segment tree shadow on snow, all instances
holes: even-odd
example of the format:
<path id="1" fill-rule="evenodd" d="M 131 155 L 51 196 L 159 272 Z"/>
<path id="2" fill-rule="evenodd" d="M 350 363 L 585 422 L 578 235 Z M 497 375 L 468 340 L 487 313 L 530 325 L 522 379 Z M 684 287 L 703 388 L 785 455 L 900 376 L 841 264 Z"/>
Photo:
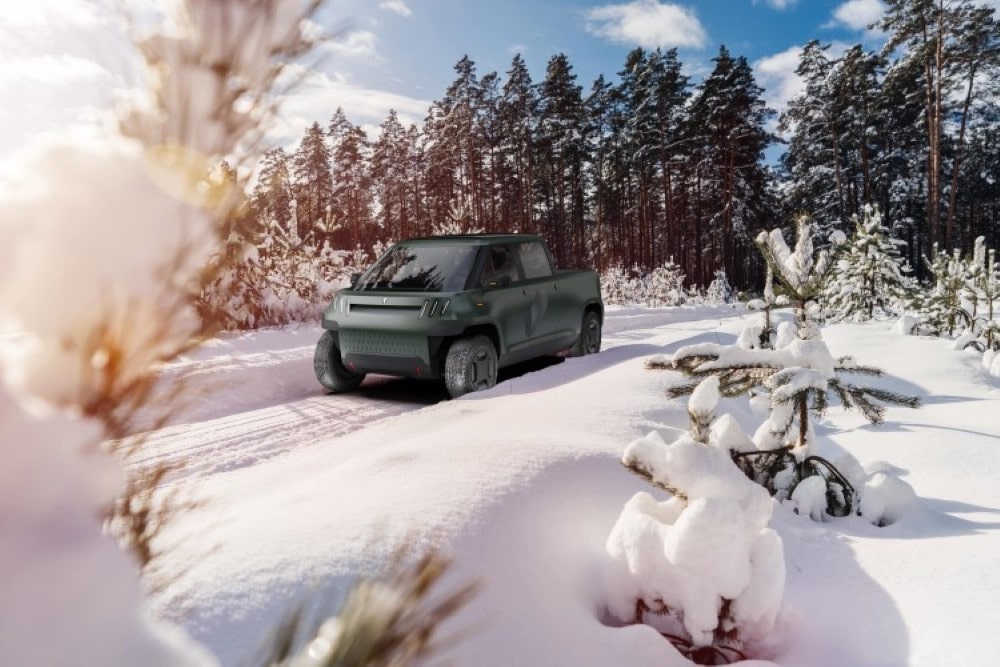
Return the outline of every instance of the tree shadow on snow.
<path id="1" fill-rule="evenodd" d="M 555 358 L 555 363 L 548 363 L 533 367 L 531 362 L 510 367 L 512 371 L 506 378 L 502 369 L 497 386 L 493 390 L 467 395 L 465 399 L 484 399 L 494 395 L 527 394 L 546 390 L 584 378 L 611 367 L 631 360 L 654 355 L 670 355 L 683 346 L 706 342 L 731 344 L 736 340 L 734 335 L 717 332 L 703 332 L 694 336 L 665 345 L 656 345 L 645 343 L 628 343 L 608 348 L 595 355 L 573 358 Z M 525 378 L 537 370 L 544 370 L 544 373 Z"/>
<path id="2" fill-rule="evenodd" d="M 821 525 L 777 506 L 770 525 L 781 535 L 785 548 L 786 570 L 785 610 L 779 619 L 785 644 L 772 656 L 763 656 L 783 664 L 808 665 L 815 667 L 837 667 L 845 665 L 906 665 L 909 661 L 909 634 L 897 603 L 885 589 L 867 573 L 858 561 L 847 537 L 842 534 L 843 519 Z"/>

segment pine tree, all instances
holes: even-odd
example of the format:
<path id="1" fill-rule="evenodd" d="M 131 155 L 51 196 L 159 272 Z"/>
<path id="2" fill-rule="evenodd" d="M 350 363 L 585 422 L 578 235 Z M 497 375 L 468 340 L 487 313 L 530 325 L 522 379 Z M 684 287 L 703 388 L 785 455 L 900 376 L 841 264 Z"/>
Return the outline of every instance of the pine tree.
<path id="1" fill-rule="evenodd" d="M 984 64 L 990 68 L 995 67 L 1000 55 L 997 45 L 997 28 L 992 9 L 977 10 L 970 0 L 887 0 L 885 16 L 877 25 L 890 35 L 883 50 L 887 55 L 902 46 L 907 47 L 903 59 L 917 62 L 922 76 L 927 153 L 926 186 L 928 231 L 931 243 L 943 242 L 947 246 L 955 245 L 954 217 L 949 213 L 943 226 L 941 219 L 943 205 L 944 181 L 947 141 L 946 132 L 948 119 L 954 115 L 960 116 L 960 144 L 964 144 L 964 131 L 971 106 L 978 69 Z M 961 105 L 957 109 L 949 92 L 956 89 L 963 80 L 967 86 L 967 92 Z"/>
<path id="2" fill-rule="evenodd" d="M 501 194 L 501 206 L 500 219 L 510 231 L 531 232 L 537 231 L 533 205 L 533 194 L 536 169 L 532 147 L 538 100 L 536 91 L 522 56 L 518 53 L 513 59 L 500 95 L 497 111 L 500 126 L 499 139 L 499 163 L 497 167 L 497 178 Z"/>
<path id="3" fill-rule="evenodd" d="M 375 193 L 377 214 L 376 223 L 380 230 L 379 237 L 401 239 L 413 235 L 413 216 L 409 206 L 408 189 L 412 185 L 406 167 L 409 158 L 407 133 L 394 110 L 390 110 L 387 117 L 380 126 L 379 136 L 372 148 L 370 174 Z"/>
<path id="4" fill-rule="evenodd" d="M 693 380 L 688 383 L 668 389 L 668 396 L 677 397 L 692 392 L 705 377 L 718 376 L 720 394 L 734 396 L 761 389 L 769 393 L 769 416 L 752 437 L 757 451 L 734 453 L 733 458 L 745 473 L 780 498 L 788 498 L 802 480 L 819 475 L 826 490 L 827 513 L 841 517 L 852 511 L 855 497 L 853 487 L 835 467 L 812 453 L 815 436 L 808 414 L 822 415 L 829 406 L 831 393 L 837 397 L 845 409 L 858 409 L 870 423 L 882 423 L 886 403 L 918 408 L 920 399 L 885 390 L 857 385 L 844 379 L 844 375 L 880 376 L 882 371 L 873 367 L 858 365 L 851 356 L 834 359 L 821 337 L 818 326 L 808 318 L 809 304 L 819 291 L 831 257 L 826 250 L 814 258 L 809 224 L 800 220 L 795 252 L 789 250 L 778 230 L 760 233 L 758 244 L 768 264 L 796 305 L 797 331 L 793 333 L 792 325 L 785 323 L 779 328 L 775 349 L 760 349 L 754 343 L 755 336 L 742 336 L 734 346 L 705 343 L 683 347 L 675 353 L 669 364 L 655 361 L 646 364 L 651 368 L 674 368 Z"/>
<path id="5" fill-rule="evenodd" d="M 963 259 L 960 249 L 956 249 L 949 253 L 942 251 L 935 244 L 933 259 L 924 258 L 924 263 L 934 279 L 934 287 L 928 291 L 917 291 L 911 302 L 911 307 L 920 312 L 932 332 L 940 334 L 946 332 L 949 337 L 954 336 L 958 325 L 967 326 L 971 324 L 971 315 L 963 308 L 962 299 L 967 280 L 967 264 Z"/>
<path id="6" fill-rule="evenodd" d="M 689 119 L 695 126 L 693 130 L 700 140 L 704 170 L 699 176 L 699 196 L 703 222 L 701 233 L 707 246 L 706 261 L 700 261 L 694 280 L 700 284 L 709 283 L 712 267 L 720 265 L 743 285 L 747 282 L 758 259 L 750 250 L 749 231 L 761 227 L 768 213 L 762 193 L 768 180 L 762 161 L 764 149 L 771 143 L 771 135 L 764 126 L 774 112 L 766 108 L 761 96 L 763 91 L 756 83 L 751 66 L 744 57 L 732 57 L 726 47 L 721 47 L 712 72 L 704 79 L 691 101 Z"/>
<path id="7" fill-rule="evenodd" d="M 537 206 L 541 216 L 541 222 L 557 265 L 583 264 L 585 255 L 584 241 L 586 237 L 584 207 L 585 186 L 583 178 L 586 155 L 586 141 L 582 131 L 586 120 L 581 87 L 576 84 L 576 76 L 566 54 L 558 54 L 549 59 L 545 77 L 539 88 L 539 122 L 536 135 L 536 162 L 540 167 L 536 182 Z"/>
<path id="8" fill-rule="evenodd" d="M 686 299 L 683 287 L 684 275 L 680 268 L 672 260 L 668 260 L 653 270 L 646 278 L 646 283 L 644 299 L 647 306 L 655 308 L 680 305 L 684 303 Z"/>
<path id="9" fill-rule="evenodd" d="M 866 204 L 861 217 L 854 215 L 855 232 L 845 245 L 833 267 L 830 277 L 823 290 L 823 302 L 827 313 L 838 318 L 864 320 L 872 319 L 876 313 L 893 314 L 908 292 L 908 282 L 903 274 L 904 270 L 899 251 L 900 241 L 890 238 L 877 208 Z"/>
<path id="10" fill-rule="evenodd" d="M 834 92 L 830 84 L 835 64 L 827 55 L 829 47 L 814 39 L 804 46 L 796 72 L 803 82 L 803 91 L 790 101 L 779 122 L 779 132 L 790 133 L 788 148 L 782 158 L 782 165 L 789 181 L 789 189 L 785 202 L 786 207 L 793 215 L 808 210 L 816 211 L 815 220 L 820 230 L 829 232 L 840 228 L 846 217 L 843 213 L 843 177 L 840 159 L 839 133 L 834 107 Z"/>
<path id="11" fill-rule="evenodd" d="M 734 295 L 733 290 L 728 280 L 724 269 L 716 269 L 713 280 L 707 289 L 705 295 L 706 300 L 711 303 L 721 303 L 725 304 L 733 301 Z"/>
<path id="12" fill-rule="evenodd" d="M 331 120 L 327 131 L 332 144 L 332 180 L 331 203 L 333 222 L 343 230 L 336 238 L 338 247 L 357 247 L 365 241 L 366 231 L 372 220 L 372 185 L 368 165 L 370 158 L 370 144 L 363 129 L 352 124 L 347 118 L 342 108 L 338 108 Z"/>
<path id="13" fill-rule="evenodd" d="M 263 221 L 274 220 L 283 225 L 287 225 L 291 214 L 291 202 L 294 198 L 290 159 L 284 149 L 277 147 L 265 153 L 261 161 L 260 173 L 250 198 L 250 205 L 254 218 L 259 221 L 258 232 L 262 229 Z"/>
<path id="14" fill-rule="evenodd" d="M 307 129 L 298 149 L 292 159 L 292 170 L 294 177 L 293 193 L 297 204 L 298 225 L 297 235 L 305 243 L 315 247 L 321 246 L 323 241 L 330 240 L 331 208 L 333 200 L 333 187 L 331 175 L 331 151 L 326 142 L 326 134 L 317 121 Z"/>

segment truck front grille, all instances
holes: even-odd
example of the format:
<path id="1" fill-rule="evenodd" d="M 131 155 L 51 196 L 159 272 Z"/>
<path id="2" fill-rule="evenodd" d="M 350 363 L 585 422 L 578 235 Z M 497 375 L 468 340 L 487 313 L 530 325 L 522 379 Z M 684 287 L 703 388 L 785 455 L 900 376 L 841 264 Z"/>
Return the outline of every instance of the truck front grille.
<path id="1" fill-rule="evenodd" d="M 342 354 L 384 355 L 414 357 L 426 360 L 428 353 L 426 336 L 388 332 L 340 330 L 339 339 Z"/>

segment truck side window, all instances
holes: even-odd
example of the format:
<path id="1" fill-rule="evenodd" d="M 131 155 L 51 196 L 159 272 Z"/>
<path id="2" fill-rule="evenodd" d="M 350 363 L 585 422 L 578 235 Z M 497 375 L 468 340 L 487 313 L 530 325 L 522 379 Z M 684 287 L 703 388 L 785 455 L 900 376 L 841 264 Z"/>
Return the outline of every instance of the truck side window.
<path id="1" fill-rule="evenodd" d="M 506 276 L 513 283 L 519 280 L 518 271 L 509 247 L 502 245 L 489 246 L 483 268 L 479 286 L 485 286 L 492 280 L 499 280 Z"/>
<path id="2" fill-rule="evenodd" d="M 540 242 L 523 242 L 517 244 L 516 248 L 525 274 L 525 279 L 537 278 L 551 276 L 552 271 L 548 257 L 543 246 Z"/>

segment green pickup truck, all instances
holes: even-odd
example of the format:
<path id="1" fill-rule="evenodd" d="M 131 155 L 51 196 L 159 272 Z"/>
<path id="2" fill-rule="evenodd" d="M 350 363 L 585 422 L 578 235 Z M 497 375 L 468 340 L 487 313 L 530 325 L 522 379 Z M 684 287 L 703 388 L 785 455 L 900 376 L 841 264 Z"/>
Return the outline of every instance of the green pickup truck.
<path id="1" fill-rule="evenodd" d="M 599 352 L 604 311 L 596 272 L 588 270 L 554 270 L 548 250 L 539 236 L 511 234 L 442 236 L 408 240 L 393 246 L 365 272 L 353 278 L 351 287 L 338 291 L 322 318 L 324 332 L 315 350 L 314 367 L 319 382 L 331 392 L 345 392 L 358 388 L 367 373 L 444 380 L 451 397 L 495 386 L 498 368 L 541 356 L 567 352 L 574 356 Z"/>

